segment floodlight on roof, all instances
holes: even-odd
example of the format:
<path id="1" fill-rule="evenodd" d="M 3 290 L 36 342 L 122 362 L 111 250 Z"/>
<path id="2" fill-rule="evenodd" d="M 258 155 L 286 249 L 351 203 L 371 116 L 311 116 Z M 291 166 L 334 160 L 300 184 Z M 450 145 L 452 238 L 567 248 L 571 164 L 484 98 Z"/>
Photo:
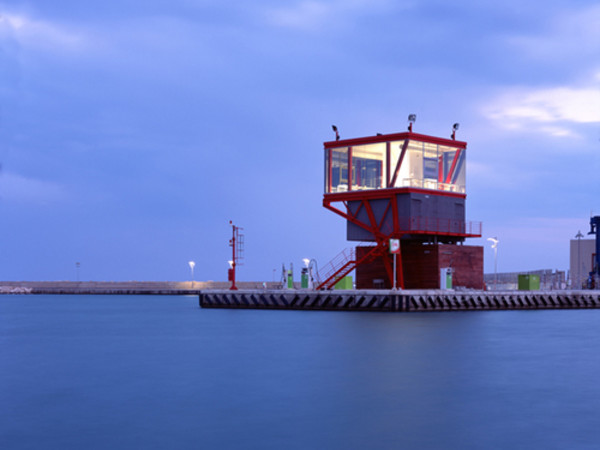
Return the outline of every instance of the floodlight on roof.
<path id="1" fill-rule="evenodd" d="M 332 128 L 335 133 L 336 137 L 336 141 L 339 141 L 340 138 L 338 130 L 336 126 L 337 125 L 332 125 Z"/>
<path id="2" fill-rule="evenodd" d="M 413 124 L 416 120 L 416 114 L 409 114 L 408 118 L 409 124 L 408 131 L 411 132 L 412 132 L 412 126 Z"/>
<path id="3" fill-rule="evenodd" d="M 459 128 L 460 124 L 458 123 L 454 123 L 452 127 L 452 133 L 451 137 L 454 141 L 455 137 L 455 134 L 456 132 Z"/>

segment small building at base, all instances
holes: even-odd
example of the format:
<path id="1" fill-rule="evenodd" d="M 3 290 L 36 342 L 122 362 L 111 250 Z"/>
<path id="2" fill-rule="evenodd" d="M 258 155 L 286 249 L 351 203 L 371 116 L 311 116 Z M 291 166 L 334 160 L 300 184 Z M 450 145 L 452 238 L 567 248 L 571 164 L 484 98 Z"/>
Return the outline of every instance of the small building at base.
<path id="1" fill-rule="evenodd" d="M 404 289 L 440 289 L 440 271 L 445 268 L 450 269 L 452 280 L 452 287 L 460 287 L 480 290 L 484 289 L 483 262 L 484 255 L 483 247 L 451 244 L 437 244 L 425 245 L 408 241 L 402 241 L 402 261 L 404 285 Z M 392 289 L 392 281 L 386 276 L 385 265 L 381 258 L 357 266 L 355 272 L 357 289 Z M 356 250 L 357 258 L 364 256 L 370 249 L 364 246 L 358 246 Z M 386 255 L 390 263 L 393 264 L 392 255 Z"/>

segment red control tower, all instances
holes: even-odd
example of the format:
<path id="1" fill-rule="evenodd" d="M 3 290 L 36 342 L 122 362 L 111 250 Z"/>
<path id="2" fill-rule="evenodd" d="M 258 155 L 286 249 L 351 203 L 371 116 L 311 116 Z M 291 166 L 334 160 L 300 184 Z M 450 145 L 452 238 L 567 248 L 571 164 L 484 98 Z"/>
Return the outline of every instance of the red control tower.
<path id="1" fill-rule="evenodd" d="M 319 289 L 331 288 L 340 279 L 355 269 L 357 289 L 390 288 L 423 289 L 440 287 L 440 270 L 449 270 L 454 286 L 483 289 L 483 247 L 466 246 L 462 243 L 469 237 L 481 237 L 481 223 L 465 222 L 466 178 L 466 142 L 454 140 L 457 123 L 450 139 L 446 139 L 412 132 L 413 115 L 407 132 L 340 140 L 335 126 L 336 140 L 324 143 L 325 153 L 325 191 L 322 205 L 347 220 L 347 240 L 365 242 L 350 252 L 322 280 Z M 393 260 L 389 251 L 390 239 L 400 239 L 400 244 L 395 277 Z"/>

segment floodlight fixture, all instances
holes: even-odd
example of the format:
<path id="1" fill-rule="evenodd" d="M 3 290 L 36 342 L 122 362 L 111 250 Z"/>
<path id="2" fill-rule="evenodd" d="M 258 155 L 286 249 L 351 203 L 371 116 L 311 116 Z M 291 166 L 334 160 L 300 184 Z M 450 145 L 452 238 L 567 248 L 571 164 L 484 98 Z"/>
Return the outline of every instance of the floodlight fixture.
<path id="1" fill-rule="evenodd" d="M 451 137 L 454 141 L 455 139 L 455 134 L 456 132 L 459 128 L 460 124 L 458 123 L 454 123 L 452 127 L 452 133 Z"/>
<path id="2" fill-rule="evenodd" d="M 409 124 L 408 131 L 411 132 L 412 132 L 412 126 L 413 124 L 416 120 L 416 114 L 409 114 L 408 118 Z"/>
<path id="3" fill-rule="evenodd" d="M 492 246 L 490 246 L 494 249 L 497 248 L 499 241 L 498 239 L 494 237 L 495 238 L 490 237 L 492 238 L 488 238 L 487 240 L 492 242 Z"/>
<path id="4" fill-rule="evenodd" d="M 308 258 L 304 258 L 303 261 L 306 267 L 307 268 L 308 268 L 311 260 Z"/>
<path id="5" fill-rule="evenodd" d="M 332 125 L 332 128 L 335 133 L 336 139 L 336 141 L 339 141 L 340 138 L 337 126 L 336 125 Z"/>

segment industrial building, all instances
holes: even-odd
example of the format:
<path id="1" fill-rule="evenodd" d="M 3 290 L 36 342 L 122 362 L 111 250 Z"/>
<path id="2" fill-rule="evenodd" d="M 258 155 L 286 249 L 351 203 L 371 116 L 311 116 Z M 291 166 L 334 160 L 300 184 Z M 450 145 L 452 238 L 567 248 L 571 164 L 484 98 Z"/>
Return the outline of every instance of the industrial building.
<path id="1" fill-rule="evenodd" d="M 592 272 L 596 255 L 596 243 L 595 239 L 581 239 L 582 235 L 579 233 L 580 238 L 570 240 L 570 263 L 569 270 L 570 274 L 571 286 L 574 289 L 579 289 L 588 287 L 588 280 L 590 272 Z"/>
<path id="2" fill-rule="evenodd" d="M 455 140 L 456 123 L 450 139 L 415 133 L 412 129 L 415 117 L 411 115 L 408 132 L 346 139 L 341 140 L 335 126 L 336 140 L 324 143 L 325 179 L 323 206 L 346 219 L 346 237 L 348 241 L 362 243 L 341 255 L 321 277 L 320 289 L 329 289 L 355 269 L 357 289 L 391 288 L 412 289 L 434 289 L 445 287 L 483 288 L 483 247 L 463 245 L 467 237 L 481 237 L 481 223 L 465 221 L 466 197 L 466 142 Z"/>

